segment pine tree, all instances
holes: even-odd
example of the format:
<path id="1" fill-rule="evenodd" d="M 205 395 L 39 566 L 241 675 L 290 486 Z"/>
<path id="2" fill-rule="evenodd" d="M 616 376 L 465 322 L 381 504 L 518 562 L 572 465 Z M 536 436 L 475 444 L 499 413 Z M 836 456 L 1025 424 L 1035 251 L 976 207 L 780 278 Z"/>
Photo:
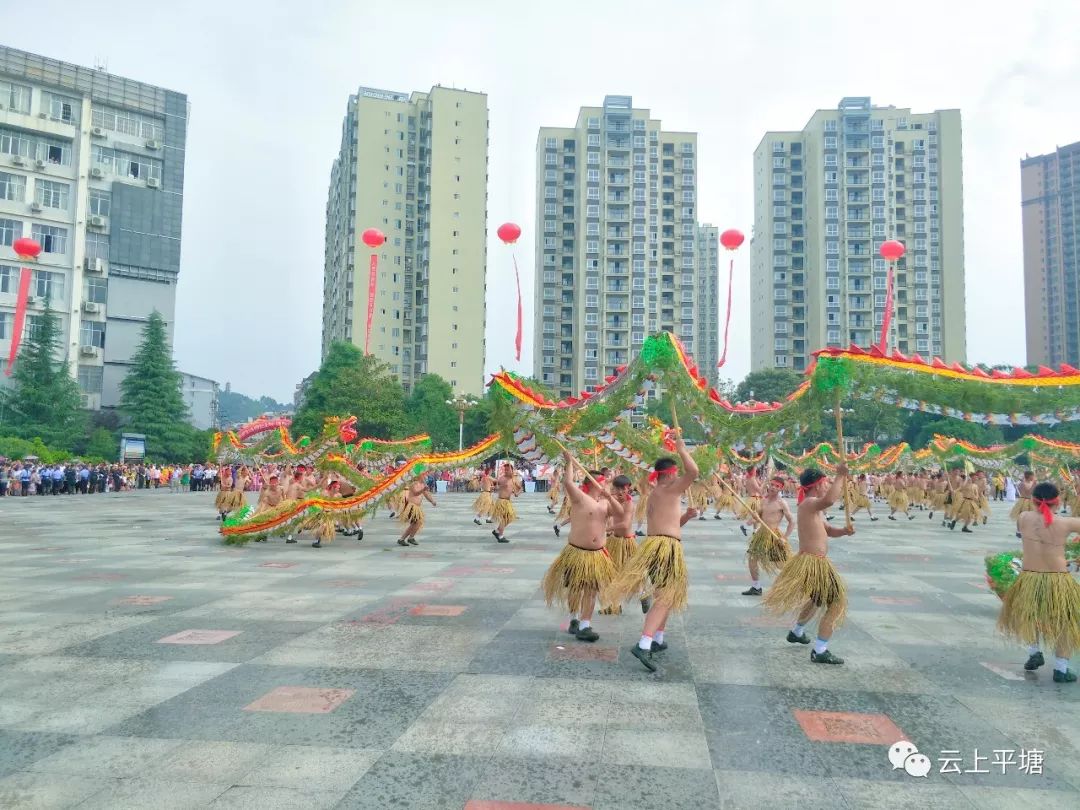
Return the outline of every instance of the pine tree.
<path id="1" fill-rule="evenodd" d="M 0 428 L 3 432 L 29 439 L 39 437 L 50 446 L 70 450 L 74 442 L 83 436 L 85 428 L 85 414 L 81 407 L 80 392 L 65 363 L 56 359 L 60 342 L 60 325 L 47 297 L 43 314 L 39 315 L 32 330 L 27 326 L 12 376 L 13 388 L 3 399 L 4 420 Z"/>
<path id="2" fill-rule="evenodd" d="M 133 357 L 131 367 L 121 384 L 121 398 L 120 409 L 125 417 L 124 431 L 146 434 L 146 456 L 156 459 L 183 461 L 190 460 L 194 430 L 187 421 L 188 411 L 181 394 L 181 375 L 176 371 L 167 339 L 165 323 L 161 315 L 155 309 L 144 328 L 140 344 Z"/>

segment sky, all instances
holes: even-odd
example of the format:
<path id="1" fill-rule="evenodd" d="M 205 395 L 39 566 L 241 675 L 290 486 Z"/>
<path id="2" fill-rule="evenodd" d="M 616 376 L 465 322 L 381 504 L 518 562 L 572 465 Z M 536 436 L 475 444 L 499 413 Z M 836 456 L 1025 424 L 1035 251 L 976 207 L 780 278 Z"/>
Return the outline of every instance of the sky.
<path id="1" fill-rule="evenodd" d="M 234 391 L 290 401 L 296 384 L 319 365 L 325 209 L 330 168 L 337 151 L 348 96 L 360 85 L 407 92 L 440 84 L 487 93 L 490 113 L 487 367 L 531 372 L 533 338 L 527 317 L 522 362 L 513 361 L 514 286 L 511 256 L 494 235 L 499 223 L 515 220 L 525 231 L 516 248 L 527 313 L 532 305 L 535 144 L 539 126 L 571 126 L 581 105 L 600 105 L 605 94 L 629 95 L 670 129 L 699 132 L 698 207 L 701 221 L 751 232 L 753 213 L 752 153 L 766 130 L 800 129 L 817 108 L 834 108 L 843 96 L 870 96 L 875 105 L 962 111 L 968 361 L 1021 364 L 1025 361 L 1019 161 L 1080 139 L 1080 4 L 1068 0 L 984 5 L 906 0 L 883 20 L 875 2 L 758 0 L 754 2 L 601 0 L 525 3 L 346 0 L 234 0 L 169 4 L 100 0 L 91 7 L 67 0 L 39 0 L 6 9 L 4 44 L 90 67 L 104 60 L 110 72 L 186 93 L 190 103 L 182 252 L 174 346 L 179 368 L 232 385 Z M 739 381 L 749 370 L 749 240 L 737 255 L 729 360 L 722 375 Z"/>

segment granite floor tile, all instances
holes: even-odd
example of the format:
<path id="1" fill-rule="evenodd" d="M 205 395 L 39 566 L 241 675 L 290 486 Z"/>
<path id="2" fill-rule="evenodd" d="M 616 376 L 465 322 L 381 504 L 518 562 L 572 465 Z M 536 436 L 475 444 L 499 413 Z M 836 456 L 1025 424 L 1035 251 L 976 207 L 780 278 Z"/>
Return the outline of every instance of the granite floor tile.
<path id="1" fill-rule="evenodd" d="M 130 778 L 114 779 L 105 787 L 78 805 L 79 810 L 147 810 L 151 808 L 167 808 L 171 810 L 193 810 L 204 808 L 218 796 L 228 790 L 231 785 L 184 781 L 172 781 L 143 776 Z"/>
<path id="2" fill-rule="evenodd" d="M 408 808 L 412 810 L 461 810 L 489 769 L 489 761 L 474 757 L 442 755 L 428 755 L 397 752 L 385 754 L 345 795 L 338 806 L 345 810 L 382 810 L 393 807 Z"/>
<path id="3" fill-rule="evenodd" d="M 705 769 L 693 769 L 654 767 L 635 765 L 607 765 L 600 773 L 592 806 L 593 810 L 622 810 L 629 807 L 662 807 L 666 810 L 715 810 L 721 807 L 719 792 L 713 771 Z"/>
<path id="4" fill-rule="evenodd" d="M 331 792 L 348 790 L 385 753 L 382 749 L 338 748 L 319 746 L 283 745 L 273 748 L 260 758 L 253 767 L 236 780 L 239 785 L 262 787 L 286 787 L 303 791 L 315 788 L 319 791 Z"/>
<path id="5" fill-rule="evenodd" d="M 499 801 L 577 807 L 592 807 L 599 778 L 606 766 L 603 757 L 592 760 L 553 760 L 509 759 L 498 757 L 488 763 L 483 777 L 472 793 L 473 800 L 495 802 Z"/>
<path id="6" fill-rule="evenodd" d="M 109 780 L 103 777 L 21 771 L 0 778 L 0 806 L 6 810 L 53 810 L 75 806 L 108 786 Z"/>
<path id="7" fill-rule="evenodd" d="M 328 810 L 338 805 L 346 791 L 316 791 L 282 787 L 240 786 L 234 785 L 219 795 L 208 804 L 208 808 L 236 810 L 292 810 L 297 807 L 307 810 Z"/>

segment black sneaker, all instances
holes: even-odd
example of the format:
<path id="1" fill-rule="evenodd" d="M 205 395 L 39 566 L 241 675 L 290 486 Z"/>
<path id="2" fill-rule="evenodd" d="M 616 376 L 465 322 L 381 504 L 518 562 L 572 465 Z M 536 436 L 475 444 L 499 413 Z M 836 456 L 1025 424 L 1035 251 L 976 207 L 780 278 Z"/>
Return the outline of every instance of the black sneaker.
<path id="1" fill-rule="evenodd" d="M 355 535 L 358 542 L 363 540 L 364 536 L 364 532 L 363 528 L 359 527 L 355 531 Z"/>
<path id="2" fill-rule="evenodd" d="M 747 529 L 745 525 L 740 525 L 740 529 L 741 531 L 744 536 L 748 536 L 748 534 Z"/>
<path id="3" fill-rule="evenodd" d="M 763 589 L 751 586 L 750 588 L 740 594 L 742 595 L 755 596 L 759 596 L 762 594 L 762 590 Z"/>
<path id="4" fill-rule="evenodd" d="M 392 511 L 389 515 L 389 519 L 394 519 L 397 515 L 396 511 Z"/>
<path id="5" fill-rule="evenodd" d="M 965 526 L 961 529 L 962 533 L 974 533 L 971 529 Z"/>
<path id="6" fill-rule="evenodd" d="M 814 651 L 811 652 L 811 661 L 817 663 L 839 665 L 844 664 L 844 660 L 832 654 L 828 649 L 819 654 Z"/>
<path id="7" fill-rule="evenodd" d="M 294 544 L 298 542 L 294 539 L 292 535 L 289 535 L 286 540 L 286 544 Z"/>
<path id="8" fill-rule="evenodd" d="M 554 533 L 557 537 L 561 536 L 561 530 L 559 525 L 554 523 L 553 528 Z"/>
<path id="9" fill-rule="evenodd" d="M 931 520 L 932 520 L 934 516 L 934 512 L 932 510 L 929 514 L 928 519 Z"/>
<path id="10" fill-rule="evenodd" d="M 501 539 L 497 529 L 495 529 L 491 531 L 491 533 L 495 538 L 497 540 Z"/>
<path id="11" fill-rule="evenodd" d="M 875 522 L 879 520 L 879 519 L 880 518 L 871 516 L 870 519 L 873 522 Z"/>
<path id="12" fill-rule="evenodd" d="M 1034 671 L 1045 664 L 1045 660 L 1041 651 L 1030 655 L 1023 668 L 1027 671 Z"/>
<path id="13" fill-rule="evenodd" d="M 651 650 L 647 651 L 642 649 L 636 644 L 631 648 L 631 654 L 641 662 L 643 666 L 651 672 L 655 672 L 657 668 L 656 664 L 652 662 L 652 654 Z"/>
<path id="14" fill-rule="evenodd" d="M 489 518 L 485 519 L 485 524 L 489 524 L 493 523 L 493 520 Z"/>
<path id="15" fill-rule="evenodd" d="M 661 642 L 653 641 L 651 649 L 653 653 L 666 651 L 668 648 L 667 642 Z"/>
<path id="16" fill-rule="evenodd" d="M 788 632 L 786 639 L 790 643 L 809 644 L 810 640 L 805 632 L 801 635 L 796 635 L 793 630 Z"/>
<path id="17" fill-rule="evenodd" d="M 702 521 L 707 520 L 706 516 L 702 514 L 698 518 L 698 520 Z"/>
<path id="18" fill-rule="evenodd" d="M 916 516 L 914 515 L 909 515 L 908 517 L 909 521 L 912 520 L 914 520 Z"/>
<path id="19" fill-rule="evenodd" d="M 407 543 L 403 538 L 399 538 L 396 543 L 400 546 L 407 547 Z"/>
<path id="20" fill-rule="evenodd" d="M 653 604 L 653 598 L 648 596 L 640 600 L 643 614 L 646 614 L 650 611 Z"/>
<path id="21" fill-rule="evenodd" d="M 716 520 L 722 520 L 722 516 L 720 514 L 716 514 L 712 517 Z"/>
<path id="22" fill-rule="evenodd" d="M 509 538 L 504 535 L 497 537 L 497 542 L 502 543 L 508 543 L 510 542 Z"/>
<path id="23" fill-rule="evenodd" d="M 418 545 L 418 541 L 411 537 L 406 540 L 409 545 L 416 546 Z"/>
<path id="24" fill-rule="evenodd" d="M 645 531 L 641 530 L 636 530 L 634 534 L 638 537 L 642 537 L 646 536 L 646 535 Z"/>
<path id="25" fill-rule="evenodd" d="M 311 544 L 313 548 L 321 548 L 322 546 L 321 541 L 317 540 Z"/>
<path id="26" fill-rule="evenodd" d="M 1020 532 L 1016 532 L 1014 536 L 1018 539 L 1022 539 L 1022 535 Z"/>
<path id="27" fill-rule="evenodd" d="M 599 638 L 599 634 L 594 631 L 592 627 L 579 629 L 575 636 L 576 639 L 580 641 L 591 642 L 596 642 Z"/>
<path id="28" fill-rule="evenodd" d="M 573 618 L 569 623 L 568 627 L 567 632 L 575 636 L 579 631 L 579 620 Z"/>
<path id="29" fill-rule="evenodd" d="M 1077 675 L 1071 670 L 1067 670 L 1065 673 L 1058 670 L 1055 670 L 1053 676 L 1053 681 L 1057 683 L 1071 683 L 1077 681 Z"/>
<path id="30" fill-rule="evenodd" d="M 895 521 L 896 519 L 897 518 L 893 515 L 891 513 L 888 517 L 889 520 L 891 520 Z"/>
<path id="31" fill-rule="evenodd" d="M 474 518 L 473 520 L 474 524 L 479 525 L 477 526 L 482 525 L 482 521 L 478 518 Z"/>

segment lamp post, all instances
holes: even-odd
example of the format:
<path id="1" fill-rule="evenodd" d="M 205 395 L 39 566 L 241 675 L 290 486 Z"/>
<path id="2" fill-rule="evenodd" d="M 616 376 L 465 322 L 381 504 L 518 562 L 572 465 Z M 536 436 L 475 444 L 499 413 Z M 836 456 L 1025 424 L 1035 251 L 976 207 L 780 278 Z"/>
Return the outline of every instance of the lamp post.
<path id="1" fill-rule="evenodd" d="M 456 394 L 453 400 L 446 400 L 446 404 L 455 409 L 459 415 L 459 452 L 463 450 L 463 434 L 464 414 L 466 410 L 476 404 L 476 400 L 472 396 L 468 395 Z"/>

